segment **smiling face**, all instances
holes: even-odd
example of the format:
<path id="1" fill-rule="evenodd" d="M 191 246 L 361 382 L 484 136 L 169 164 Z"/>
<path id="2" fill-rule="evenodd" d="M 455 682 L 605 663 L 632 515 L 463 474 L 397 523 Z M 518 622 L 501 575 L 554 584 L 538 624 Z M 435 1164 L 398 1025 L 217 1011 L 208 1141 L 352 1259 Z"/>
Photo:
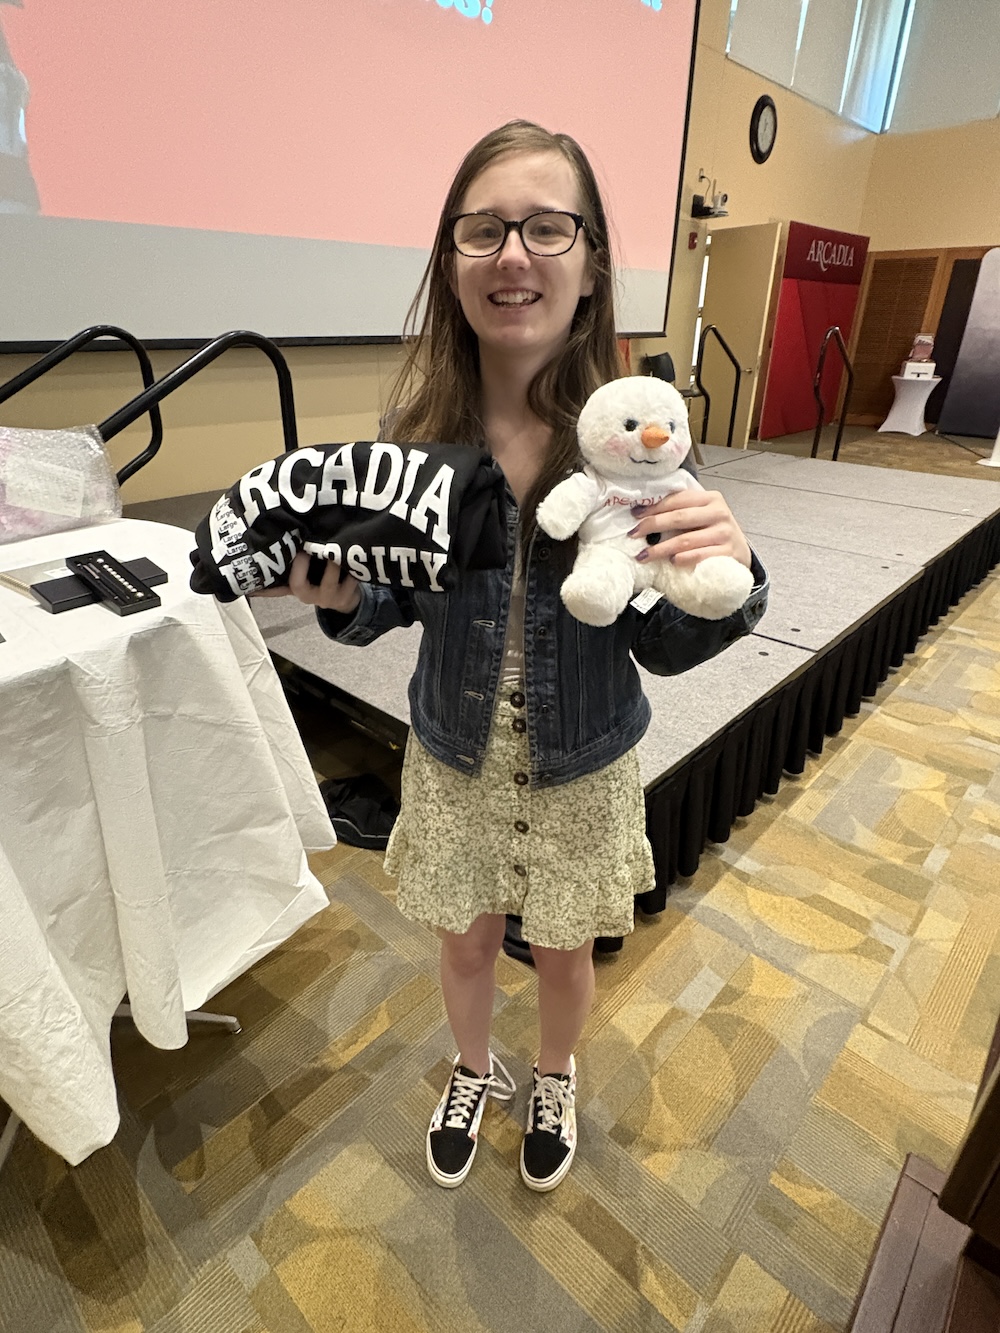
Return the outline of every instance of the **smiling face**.
<path id="1" fill-rule="evenodd" d="M 500 252 L 486 258 L 471 258 L 454 252 L 451 257 L 451 284 L 469 324 L 478 339 L 481 358 L 527 360 L 540 369 L 565 346 L 580 298 L 591 295 L 594 287 L 585 233 L 579 233 L 572 248 L 562 255 L 541 257 L 527 253 L 517 232 L 512 230 Z M 523 219 L 536 212 L 552 210 L 580 212 L 579 186 L 571 163 L 558 152 L 511 153 L 496 160 L 475 178 L 461 202 L 460 213 L 490 212 L 503 219 Z"/>

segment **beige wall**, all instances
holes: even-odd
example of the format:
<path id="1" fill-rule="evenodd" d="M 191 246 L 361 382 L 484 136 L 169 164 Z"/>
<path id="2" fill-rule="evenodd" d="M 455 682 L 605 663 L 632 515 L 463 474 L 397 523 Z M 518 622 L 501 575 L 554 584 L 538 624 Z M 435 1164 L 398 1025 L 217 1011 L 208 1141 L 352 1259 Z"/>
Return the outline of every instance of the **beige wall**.
<path id="1" fill-rule="evenodd" d="M 679 367 L 691 351 L 706 230 L 793 219 L 839 230 L 861 232 L 865 198 L 877 137 L 726 59 L 725 52 L 730 0 L 702 0 L 700 29 L 673 284 L 665 340 L 644 340 L 637 353 L 669 349 Z M 778 137 L 772 157 L 762 166 L 754 162 L 749 150 L 749 120 L 757 99 L 765 92 L 774 98 L 778 114 Z M 693 223 L 690 212 L 692 196 L 707 189 L 698 182 L 699 170 L 717 182 L 716 189 L 729 195 L 727 218 Z M 691 231 L 699 233 L 697 250 L 687 248 Z"/>
<path id="2" fill-rule="evenodd" d="M 725 28 L 720 20 L 729 13 L 727 0 L 703 0 L 703 23 L 697 58 L 683 198 L 684 208 L 689 208 L 700 168 L 729 194 L 729 217 L 708 224 L 714 228 L 793 219 L 842 230 L 856 231 L 861 220 L 868 178 L 877 137 L 725 58 Z M 766 92 L 774 98 L 778 113 L 778 138 L 772 157 L 762 166 L 754 162 L 749 150 L 749 121 L 756 99 Z"/>
<path id="3" fill-rule="evenodd" d="M 909 136 L 874 136 L 724 58 L 730 0 L 703 0 L 675 269 L 665 338 L 639 341 L 632 354 L 670 349 L 682 375 L 693 337 L 706 229 L 794 219 L 832 228 L 869 233 L 877 249 L 1000 243 L 1000 120 Z M 135 501 L 225 487 L 248 467 L 282 450 L 274 374 L 261 354 L 242 349 L 228 353 L 164 403 L 165 442 L 160 456 L 125 486 L 124 499 Z M 371 437 L 401 355 L 399 346 L 289 349 L 302 443 Z M 117 409 L 139 387 L 135 365 L 122 353 L 83 353 L 0 410 L 4 423 L 45 426 L 98 421 Z M 756 99 L 766 91 L 775 99 L 779 120 L 778 144 L 765 165 L 754 164 L 748 146 L 749 117 Z M 700 169 L 729 195 L 729 217 L 707 223 L 691 222 L 690 207 Z M 111 443 L 118 466 L 142 446 L 142 425 Z M 27 357 L 0 357 L 0 383 L 29 361 Z M 186 353 L 159 353 L 154 357 L 158 374 L 183 359 Z M 697 233 L 696 249 L 687 248 L 690 233 Z"/>
<path id="4" fill-rule="evenodd" d="M 963 247 L 1000 244 L 1000 118 L 954 128 L 903 135 L 879 135 L 860 229 L 871 236 L 871 248 L 878 250 Z"/>

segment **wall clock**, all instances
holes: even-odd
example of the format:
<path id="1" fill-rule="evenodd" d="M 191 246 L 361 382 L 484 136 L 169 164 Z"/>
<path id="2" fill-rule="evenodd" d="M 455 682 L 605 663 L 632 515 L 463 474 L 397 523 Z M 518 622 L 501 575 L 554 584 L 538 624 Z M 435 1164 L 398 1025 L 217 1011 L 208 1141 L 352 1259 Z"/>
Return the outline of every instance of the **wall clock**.
<path id="1" fill-rule="evenodd" d="M 774 146 L 777 129 L 777 115 L 775 103 L 770 96 L 764 95 L 757 100 L 751 115 L 749 134 L 751 153 L 755 162 L 759 164 L 766 162 Z"/>

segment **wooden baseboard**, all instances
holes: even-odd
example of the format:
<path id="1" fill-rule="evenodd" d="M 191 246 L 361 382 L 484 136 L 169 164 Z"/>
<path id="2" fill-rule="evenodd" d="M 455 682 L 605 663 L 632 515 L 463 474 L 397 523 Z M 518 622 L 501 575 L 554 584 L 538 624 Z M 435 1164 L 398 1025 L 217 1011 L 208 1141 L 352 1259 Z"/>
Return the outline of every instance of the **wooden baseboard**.
<path id="1" fill-rule="evenodd" d="M 995 1333 L 1000 1327 L 1000 1280 L 963 1254 L 970 1235 L 969 1229 L 937 1208 L 937 1199 L 945 1174 L 912 1154 L 906 1158 L 850 1324 L 851 1333 Z"/>

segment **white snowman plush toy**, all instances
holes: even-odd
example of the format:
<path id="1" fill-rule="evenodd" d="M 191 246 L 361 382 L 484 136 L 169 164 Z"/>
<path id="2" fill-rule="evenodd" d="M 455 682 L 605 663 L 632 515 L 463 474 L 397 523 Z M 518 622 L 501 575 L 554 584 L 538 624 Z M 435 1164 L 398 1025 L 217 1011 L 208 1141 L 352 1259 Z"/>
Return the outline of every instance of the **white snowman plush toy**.
<path id="1" fill-rule="evenodd" d="M 595 390 L 582 409 L 577 428 L 584 469 L 556 485 L 537 508 L 537 523 L 549 536 L 562 541 L 579 531 L 579 546 L 573 569 L 563 582 L 560 593 L 567 608 L 579 621 L 599 627 L 612 624 L 638 591 L 651 587 L 684 612 L 708 619 L 722 619 L 743 605 L 752 590 L 752 572 L 731 556 L 710 556 L 693 567 L 679 568 L 669 560 L 636 561 L 636 555 L 647 546 L 645 538 L 626 535 L 636 524 L 632 506 L 655 503 L 680 489 L 703 489 L 697 479 L 679 466 L 692 445 L 684 399 L 673 386 L 657 378 L 636 376 L 615 380 Z"/>

